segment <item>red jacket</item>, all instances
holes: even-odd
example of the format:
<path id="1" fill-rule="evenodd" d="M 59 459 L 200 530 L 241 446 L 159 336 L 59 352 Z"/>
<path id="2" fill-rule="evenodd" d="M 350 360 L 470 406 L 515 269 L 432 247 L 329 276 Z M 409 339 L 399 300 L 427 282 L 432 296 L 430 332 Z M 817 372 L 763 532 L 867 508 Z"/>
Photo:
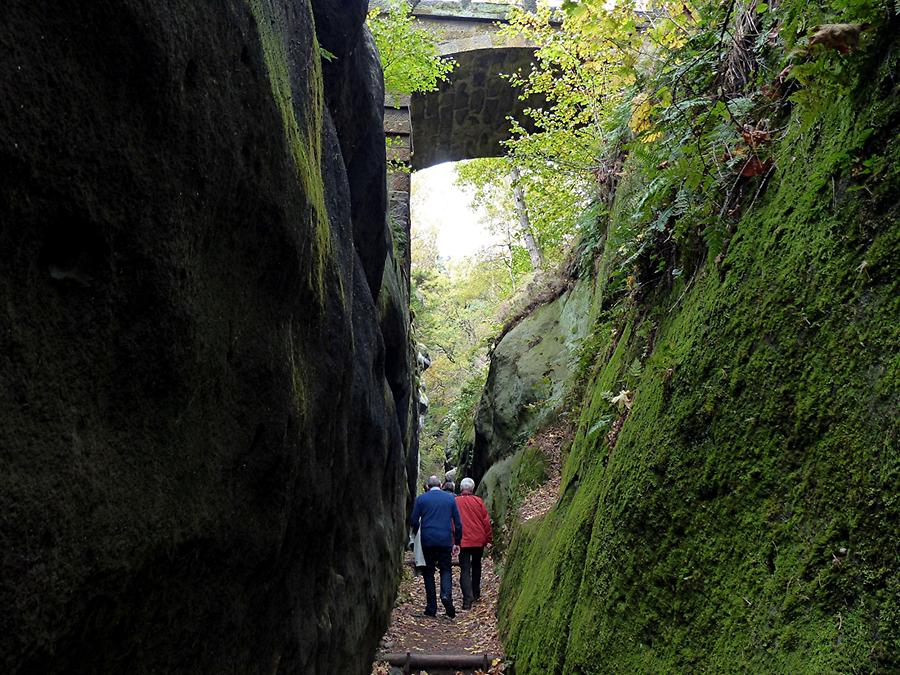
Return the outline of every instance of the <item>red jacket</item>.
<path id="1" fill-rule="evenodd" d="M 456 502 L 462 521 L 462 538 L 461 547 L 483 547 L 492 541 L 492 529 L 489 515 L 483 501 L 480 497 L 469 494 L 463 494 L 456 497 Z"/>

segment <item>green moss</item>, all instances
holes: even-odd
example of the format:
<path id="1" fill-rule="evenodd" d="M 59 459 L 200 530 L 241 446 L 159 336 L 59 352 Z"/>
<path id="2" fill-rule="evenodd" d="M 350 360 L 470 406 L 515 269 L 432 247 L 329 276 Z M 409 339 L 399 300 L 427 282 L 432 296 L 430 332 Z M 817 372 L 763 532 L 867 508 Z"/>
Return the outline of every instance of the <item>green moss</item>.
<path id="1" fill-rule="evenodd" d="M 284 20 L 265 0 L 247 0 L 258 28 L 263 55 L 274 101 L 281 115 L 285 139 L 297 171 L 299 185 L 310 204 L 313 235 L 313 261 L 309 279 L 310 287 L 318 292 L 320 299 L 324 297 L 324 275 L 331 253 L 331 235 L 324 195 L 324 186 L 321 173 L 324 94 L 320 60 L 318 56 L 318 44 L 313 33 L 309 69 L 306 74 L 307 91 L 295 92 L 292 86 L 285 41 Z"/>
<path id="2" fill-rule="evenodd" d="M 889 73 L 896 72 L 898 56 L 892 55 L 857 88 L 832 102 L 811 130 L 794 124 L 777 150 L 778 175 L 738 225 L 721 271 L 710 265 L 689 282 L 597 324 L 592 342 L 597 354 L 583 404 L 578 432 L 564 468 L 561 502 L 540 523 L 531 522 L 514 533 L 501 592 L 500 619 L 506 645 L 520 673 L 665 672 L 867 672 L 900 668 L 900 425 L 900 320 L 899 140 L 896 135 L 900 103 Z M 617 415 L 604 393 L 633 390 L 635 403 L 611 448 L 601 419 Z M 876 174 L 860 175 L 857 167 L 876 152 L 885 160 Z M 621 207 L 612 218 L 628 216 Z"/>

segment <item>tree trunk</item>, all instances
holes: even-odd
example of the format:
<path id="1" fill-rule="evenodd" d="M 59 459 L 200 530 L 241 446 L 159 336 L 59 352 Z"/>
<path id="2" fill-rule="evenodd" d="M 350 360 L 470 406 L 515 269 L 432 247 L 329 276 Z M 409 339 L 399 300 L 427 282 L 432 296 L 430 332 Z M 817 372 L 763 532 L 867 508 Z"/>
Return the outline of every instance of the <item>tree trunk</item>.
<path id="1" fill-rule="evenodd" d="M 516 288 L 516 284 L 514 266 L 514 251 L 512 234 L 508 225 L 506 226 L 506 243 L 508 251 L 508 265 L 507 263 L 510 278 L 512 291 L 515 292 Z"/>
<path id="2" fill-rule="evenodd" d="M 541 270 L 544 266 L 544 259 L 542 251 L 533 234 L 528 214 L 523 191 L 520 183 L 520 175 L 517 167 L 513 166 L 511 170 L 515 205 L 519 220 L 519 224 L 522 236 L 530 257 L 532 265 L 535 270 Z"/>

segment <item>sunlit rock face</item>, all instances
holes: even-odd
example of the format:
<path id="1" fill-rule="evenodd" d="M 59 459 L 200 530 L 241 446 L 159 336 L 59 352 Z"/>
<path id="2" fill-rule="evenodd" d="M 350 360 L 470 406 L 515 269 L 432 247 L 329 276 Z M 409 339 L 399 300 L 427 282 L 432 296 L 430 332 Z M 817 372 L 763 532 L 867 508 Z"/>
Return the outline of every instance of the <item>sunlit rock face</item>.
<path id="1" fill-rule="evenodd" d="M 379 61 L 363 25 L 365 2 L 277 0 L 75 3 L 62 7 L 29 0 L 9 0 L 0 10 L 0 412 L 0 666 L 3 672 L 365 673 L 387 620 L 399 556 L 409 454 L 416 452 L 405 262 L 395 259 L 386 222 L 381 83 Z M 323 74 L 319 45 L 339 57 Z"/>

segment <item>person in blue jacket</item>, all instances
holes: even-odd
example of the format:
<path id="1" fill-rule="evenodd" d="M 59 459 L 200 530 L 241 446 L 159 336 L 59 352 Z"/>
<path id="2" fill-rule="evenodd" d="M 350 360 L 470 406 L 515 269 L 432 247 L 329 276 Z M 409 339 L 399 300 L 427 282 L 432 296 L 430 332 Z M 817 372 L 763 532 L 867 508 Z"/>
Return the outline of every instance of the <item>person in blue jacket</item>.
<path id="1" fill-rule="evenodd" d="M 440 572 L 440 598 L 448 617 L 453 618 L 456 614 L 452 598 L 452 585 L 451 562 L 452 556 L 457 555 L 462 537 L 462 523 L 454 495 L 441 490 L 441 481 L 435 476 L 430 476 L 427 481 L 428 490 L 416 498 L 410 521 L 410 525 L 414 536 L 421 529 L 421 540 L 425 560 L 424 581 L 426 596 L 425 616 L 436 616 L 437 608 L 435 589 L 434 571 L 436 565 Z"/>

